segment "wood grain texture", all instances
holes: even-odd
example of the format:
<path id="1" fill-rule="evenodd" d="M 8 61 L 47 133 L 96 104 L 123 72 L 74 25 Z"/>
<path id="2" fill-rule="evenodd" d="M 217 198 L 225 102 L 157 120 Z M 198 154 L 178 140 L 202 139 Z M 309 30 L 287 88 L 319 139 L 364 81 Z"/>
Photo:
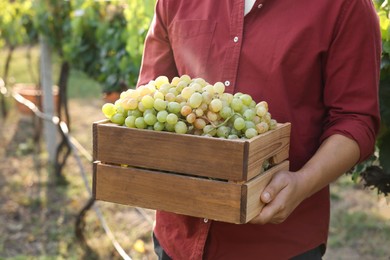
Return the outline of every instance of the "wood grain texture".
<path id="1" fill-rule="evenodd" d="M 98 162 L 94 162 L 93 186 L 94 199 L 120 204 L 158 210 L 162 210 L 190 216 L 205 218 L 232 223 L 241 224 L 246 223 L 256 216 L 264 206 L 259 199 L 260 194 L 275 173 L 280 170 L 288 169 L 289 163 L 287 161 L 275 166 L 248 182 L 242 184 L 212 180 L 211 179 L 174 174 L 131 167 L 123 167 L 104 164 Z"/>
<path id="2" fill-rule="evenodd" d="M 289 155 L 290 135 L 291 129 L 291 125 L 289 122 L 284 124 L 279 124 L 275 130 L 269 131 L 263 134 L 248 140 L 248 169 L 247 180 L 251 179 L 256 176 L 262 172 L 262 165 L 266 160 L 270 160 L 270 163 L 274 165 L 288 159 Z"/>
<path id="3" fill-rule="evenodd" d="M 242 185 L 231 183 L 211 180 L 203 178 L 159 172 L 130 167 L 124 167 L 108 165 L 100 163 L 95 163 L 94 183 L 95 199 L 104 201 L 145 208 L 162 210 L 187 215 L 217 220 L 234 223 L 241 223 L 243 219 L 241 205 L 242 207 Z"/>
<path id="4" fill-rule="evenodd" d="M 249 140 L 231 140 L 190 135 L 182 135 L 174 133 L 135 129 L 119 126 L 105 121 L 95 122 L 93 127 L 94 147 L 94 160 L 110 164 L 123 164 L 150 169 L 188 174 L 188 175 L 205 176 L 213 178 L 236 181 L 246 181 L 261 173 L 261 167 L 264 161 L 268 159 L 277 163 L 286 159 L 288 155 L 290 123 L 279 124 L 277 128 Z"/>

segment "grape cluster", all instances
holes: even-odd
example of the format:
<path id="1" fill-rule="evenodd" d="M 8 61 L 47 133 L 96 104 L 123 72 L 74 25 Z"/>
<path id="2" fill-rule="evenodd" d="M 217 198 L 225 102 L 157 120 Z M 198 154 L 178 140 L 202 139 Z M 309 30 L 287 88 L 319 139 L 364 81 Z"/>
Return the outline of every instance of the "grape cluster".
<path id="1" fill-rule="evenodd" d="M 264 101 L 256 103 L 250 95 L 242 93 L 226 94 L 224 83 L 218 82 L 212 85 L 201 78 L 190 78 L 187 74 L 180 77 L 174 77 L 171 82 L 166 76 L 160 76 L 146 84 L 134 89 L 130 89 L 121 93 L 120 98 L 114 103 L 105 103 L 102 107 L 102 112 L 111 122 L 133 128 L 175 132 L 181 134 L 191 134 L 232 139 L 243 138 L 251 138 L 276 127 L 277 123 L 268 111 L 268 104 Z"/>

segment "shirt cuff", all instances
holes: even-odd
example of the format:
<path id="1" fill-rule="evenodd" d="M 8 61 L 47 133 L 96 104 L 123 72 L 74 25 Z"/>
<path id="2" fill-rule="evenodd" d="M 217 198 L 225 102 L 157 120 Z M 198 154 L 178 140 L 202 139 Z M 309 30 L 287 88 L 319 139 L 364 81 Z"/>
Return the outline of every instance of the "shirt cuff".
<path id="1" fill-rule="evenodd" d="M 321 143 L 327 138 L 335 134 L 340 134 L 357 142 L 360 150 L 360 157 L 358 163 L 360 163 L 369 158 L 373 153 L 375 149 L 375 144 L 376 136 L 374 131 L 365 123 L 361 121 L 349 120 L 339 120 L 331 126 L 325 130 L 320 139 Z"/>

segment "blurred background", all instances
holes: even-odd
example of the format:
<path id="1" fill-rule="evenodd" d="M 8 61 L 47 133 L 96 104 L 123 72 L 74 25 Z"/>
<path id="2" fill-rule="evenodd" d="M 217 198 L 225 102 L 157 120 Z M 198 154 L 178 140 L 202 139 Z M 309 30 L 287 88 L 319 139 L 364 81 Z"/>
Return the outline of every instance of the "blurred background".
<path id="1" fill-rule="evenodd" d="M 63 1 L 55 0 L 0 0 L 0 259 L 156 259 L 151 241 L 151 233 L 155 211 L 91 200 L 92 176 L 92 123 L 104 118 L 100 107 L 107 102 L 114 102 L 122 91 L 134 87 L 137 81 L 145 37 L 153 15 L 155 0 L 133 0 L 111 1 L 76 0 Z M 380 20 L 383 44 L 380 89 L 382 124 L 375 155 L 331 185 L 332 209 L 330 233 L 327 252 L 324 259 L 390 259 L 390 169 L 390 23 L 388 2 L 373 0 Z M 35 112 L 20 102 L 28 104 L 27 99 L 45 113 Z"/>

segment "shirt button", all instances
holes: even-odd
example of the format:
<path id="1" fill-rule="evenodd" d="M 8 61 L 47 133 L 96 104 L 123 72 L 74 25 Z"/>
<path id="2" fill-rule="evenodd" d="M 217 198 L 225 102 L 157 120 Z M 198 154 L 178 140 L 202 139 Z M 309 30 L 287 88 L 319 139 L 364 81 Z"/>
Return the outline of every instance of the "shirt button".
<path id="1" fill-rule="evenodd" d="M 203 221 L 205 222 L 203 223 L 208 223 L 208 219 L 206 218 L 205 217 Z"/>
<path id="2" fill-rule="evenodd" d="M 225 81 L 224 84 L 226 86 L 230 86 L 230 81 Z"/>
<path id="3" fill-rule="evenodd" d="M 235 36 L 233 40 L 236 44 L 237 43 L 239 39 L 236 35 L 236 38 Z"/>
<path id="4" fill-rule="evenodd" d="M 258 9 L 262 8 L 263 4 L 259 4 L 258 7 Z"/>

